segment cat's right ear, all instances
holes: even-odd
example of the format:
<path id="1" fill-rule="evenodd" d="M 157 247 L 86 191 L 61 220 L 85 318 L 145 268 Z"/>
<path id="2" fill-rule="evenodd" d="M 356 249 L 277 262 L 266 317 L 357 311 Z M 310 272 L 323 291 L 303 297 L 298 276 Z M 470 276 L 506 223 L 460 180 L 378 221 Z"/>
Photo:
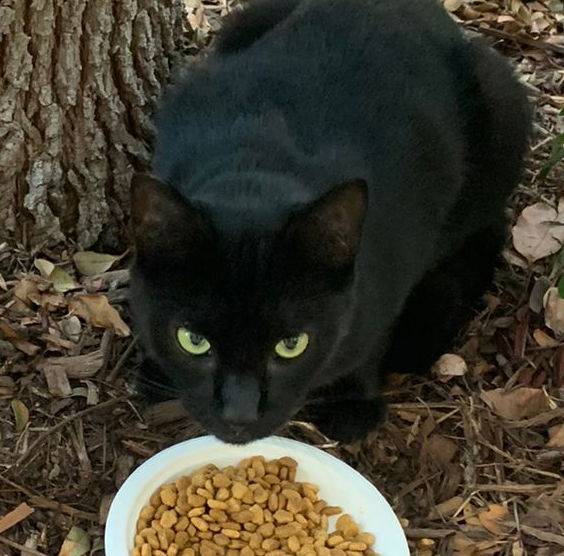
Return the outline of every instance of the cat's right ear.
<path id="1" fill-rule="evenodd" d="M 131 186 L 131 219 L 135 244 L 137 253 L 141 258 L 155 258 L 162 259 L 179 253 L 197 249 L 205 240 L 205 224 L 199 211 L 185 200 L 179 193 L 150 174 L 138 173 L 133 176 Z"/>

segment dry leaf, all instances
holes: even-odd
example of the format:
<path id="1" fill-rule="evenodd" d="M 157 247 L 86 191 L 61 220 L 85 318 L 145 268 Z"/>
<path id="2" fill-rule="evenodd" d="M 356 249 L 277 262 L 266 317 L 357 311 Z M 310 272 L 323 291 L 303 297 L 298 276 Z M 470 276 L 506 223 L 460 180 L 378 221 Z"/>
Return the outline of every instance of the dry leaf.
<path id="1" fill-rule="evenodd" d="M 82 328 L 80 320 L 76 315 L 72 315 L 66 318 L 65 318 L 60 321 L 59 325 L 61 329 L 68 339 L 76 343 L 79 341 Z"/>
<path id="2" fill-rule="evenodd" d="M 16 428 L 17 432 L 21 433 L 26 427 L 29 421 L 29 411 L 26 405 L 21 401 L 17 399 L 13 399 L 11 403 L 11 407 L 14 415 Z"/>
<path id="3" fill-rule="evenodd" d="M 14 289 L 14 296 L 20 300 L 25 303 L 31 301 L 37 305 L 41 297 L 40 293 L 35 282 L 28 278 L 24 278 L 18 282 Z"/>
<path id="4" fill-rule="evenodd" d="M 559 251 L 564 243 L 564 199 L 560 199 L 558 210 L 543 202 L 539 202 L 524 209 L 512 230 L 513 244 L 516 250 L 530 262 L 534 262 Z"/>
<path id="5" fill-rule="evenodd" d="M 443 4 L 445 9 L 450 12 L 454 12 L 458 10 L 462 5 L 464 2 L 464 0 L 444 0 Z"/>
<path id="6" fill-rule="evenodd" d="M 39 271 L 42 277 L 49 280 L 49 277 L 55 268 L 55 265 L 51 262 L 47 260 L 43 259 L 34 259 L 34 265 Z"/>
<path id="7" fill-rule="evenodd" d="M 5 290 L 3 291 L 8 291 L 8 288 L 5 280 L 2 274 L 0 272 L 0 289 Z"/>
<path id="8" fill-rule="evenodd" d="M 463 358 L 455 354 L 443 354 L 434 365 L 433 369 L 439 377 L 448 377 L 461 376 L 465 375 L 468 370 L 467 365 Z"/>
<path id="9" fill-rule="evenodd" d="M 549 399 L 543 390 L 539 389 L 523 387 L 510 391 L 505 391 L 503 388 L 482 392 L 480 396 L 483 401 L 497 414 L 506 419 L 510 419 L 514 420 L 532 417 L 550 409 Z"/>
<path id="10" fill-rule="evenodd" d="M 23 503 L 18 506 L 12 511 L 7 514 L 0 519 L 0 534 L 8 530 L 24 520 L 32 514 L 34 510 L 25 503 Z"/>
<path id="11" fill-rule="evenodd" d="M 557 287 L 551 287 L 546 293 L 543 300 L 545 312 L 545 323 L 555 334 L 559 336 L 564 334 L 564 299 L 560 297 Z"/>
<path id="12" fill-rule="evenodd" d="M 88 553 L 91 548 L 91 541 L 89 535 L 84 531 L 74 525 L 65 539 L 58 555 L 59 556 L 82 556 Z"/>
<path id="13" fill-rule="evenodd" d="M 452 461 L 457 452 L 457 447 L 456 443 L 449 439 L 438 434 L 434 434 L 423 444 L 422 455 L 428 457 L 429 461 L 439 465 L 445 466 Z"/>
<path id="14" fill-rule="evenodd" d="M 123 255 L 121 256 L 117 256 L 89 251 L 82 251 L 74 254 L 73 257 L 74 264 L 81 274 L 88 276 L 103 273 L 110 269 L 113 264 L 121 259 Z"/>
<path id="15" fill-rule="evenodd" d="M 558 346 L 559 342 L 543 331 L 539 329 L 535 329 L 533 332 L 533 337 L 539 346 L 543 348 L 552 348 Z"/>
<path id="16" fill-rule="evenodd" d="M 439 519 L 442 517 L 451 517 L 460 509 L 464 502 L 464 498 L 460 496 L 455 496 L 437 505 L 429 512 L 428 519 Z"/>
<path id="17" fill-rule="evenodd" d="M 564 448 L 564 424 L 554 427 L 554 430 L 551 429 L 550 434 L 550 439 L 546 445 L 546 447 L 553 448 Z"/>
<path id="18" fill-rule="evenodd" d="M 483 527 L 495 535 L 502 535 L 504 532 L 504 521 L 508 515 L 508 510 L 504 505 L 490 505 L 488 510 L 479 513 L 478 518 Z"/>
<path id="19" fill-rule="evenodd" d="M 88 322 L 93 326 L 113 329 L 119 336 L 129 336 L 131 332 L 128 326 L 122 319 L 116 309 L 111 306 L 106 296 L 99 294 L 86 294 L 72 298 L 69 302 L 69 309 Z"/>
<path id="20" fill-rule="evenodd" d="M 4 339 L 13 344 L 16 348 L 30 356 L 36 355 L 40 348 L 27 341 L 25 337 L 22 333 L 3 321 L 0 321 L 0 339 Z"/>

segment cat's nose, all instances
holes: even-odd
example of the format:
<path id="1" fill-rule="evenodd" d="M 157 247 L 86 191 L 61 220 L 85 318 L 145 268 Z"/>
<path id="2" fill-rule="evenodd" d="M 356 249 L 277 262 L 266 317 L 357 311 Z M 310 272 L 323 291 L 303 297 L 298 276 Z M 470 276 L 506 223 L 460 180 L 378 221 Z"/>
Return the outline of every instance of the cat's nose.
<path id="1" fill-rule="evenodd" d="M 222 389 L 222 418 L 231 425 L 240 426 L 249 424 L 258 420 L 260 396 L 260 386 L 257 380 L 253 377 L 231 374 L 226 377 Z"/>

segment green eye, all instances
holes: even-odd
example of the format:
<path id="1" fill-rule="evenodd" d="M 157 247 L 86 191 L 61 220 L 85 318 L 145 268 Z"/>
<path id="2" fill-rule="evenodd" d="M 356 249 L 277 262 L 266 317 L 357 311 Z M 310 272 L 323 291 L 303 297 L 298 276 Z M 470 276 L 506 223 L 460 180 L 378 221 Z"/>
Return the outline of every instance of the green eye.
<path id="1" fill-rule="evenodd" d="M 183 327 L 177 329 L 176 337 L 177 335 L 177 340 L 181 348 L 192 355 L 198 356 L 207 354 L 210 350 L 211 346 L 208 340 L 202 336 L 194 333 Z"/>
<path id="2" fill-rule="evenodd" d="M 309 341 L 309 337 L 306 333 L 302 333 L 296 336 L 283 339 L 275 346 L 275 352 L 279 357 L 287 359 L 295 358 L 301 355 L 307 348 Z"/>

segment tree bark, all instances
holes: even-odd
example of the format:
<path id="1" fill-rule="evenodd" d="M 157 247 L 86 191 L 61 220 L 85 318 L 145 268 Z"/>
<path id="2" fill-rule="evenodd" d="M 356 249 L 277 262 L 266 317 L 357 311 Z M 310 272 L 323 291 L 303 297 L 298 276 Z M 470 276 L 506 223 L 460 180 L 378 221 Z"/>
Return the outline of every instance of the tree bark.
<path id="1" fill-rule="evenodd" d="M 149 163 L 152 128 L 150 120 L 153 104 L 168 77 L 182 41 L 184 17 L 182 0 L 0 0 L 0 239 L 14 238 L 31 249 L 71 241 L 83 248 L 99 245 L 120 248 L 129 205 L 129 181 L 133 169 L 145 169 Z"/>

